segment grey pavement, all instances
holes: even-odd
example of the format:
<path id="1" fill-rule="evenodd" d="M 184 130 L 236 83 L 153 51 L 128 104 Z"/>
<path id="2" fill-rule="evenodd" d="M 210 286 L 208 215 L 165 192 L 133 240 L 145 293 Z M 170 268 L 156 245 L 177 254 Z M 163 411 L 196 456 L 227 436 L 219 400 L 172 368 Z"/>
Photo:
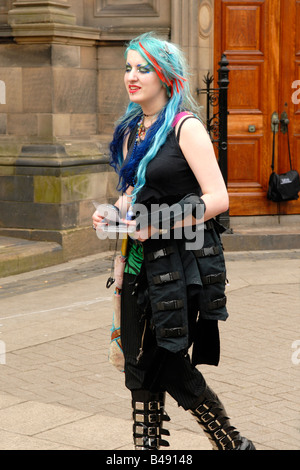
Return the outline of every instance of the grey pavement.
<path id="1" fill-rule="evenodd" d="M 112 312 L 112 290 L 108 291 L 105 286 L 111 264 L 111 253 L 105 253 L 50 267 L 0 279 L 0 449 L 5 450 L 133 450 L 130 392 L 124 387 L 124 376 L 110 365 L 107 360 Z M 221 361 L 219 367 L 199 366 L 209 384 L 220 396 L 234 425 L 245 435 L 254 441 L 258 450 L 300 450 L 300 330 L 299 317 L 300 295 L 300 250 L 226 253 L 229 284 L 227 291 L 230 317 L 226 323 L 220 324 L 221 340 Z M 171 450 L 210 450 L 210 444 L 191 415 L 178 407 L 171 397 L 167 397 L 167 411 L 171 418 L 169 424 Z"/>

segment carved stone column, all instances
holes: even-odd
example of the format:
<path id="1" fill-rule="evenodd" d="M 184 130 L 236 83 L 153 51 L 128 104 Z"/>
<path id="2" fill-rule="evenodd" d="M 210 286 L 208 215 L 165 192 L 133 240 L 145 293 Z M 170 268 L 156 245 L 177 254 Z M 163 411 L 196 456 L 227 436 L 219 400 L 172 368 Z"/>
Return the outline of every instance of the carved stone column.
<path id="1" fill-rule="evenodd" d="M 7 24 L 0 25 L 0 233 L 32 239 L 56 241 L 62 244 L 66 259 L 96 252 L 114 247 L 115 241 L 99 242 L 91 227 L 91 216 L 94 210 L 92 201 L 114 202 L 116 198 L 116 178 L 108 163 L 107 143 L 111 137 L 115 120 L 124 110 L 128 100 L 123 84 L 124 66 L 124 43 L 145 31 L 155 30 L 165 37 L 169 37 L 171 17 L 171 0 L 18 0 L 3 0 L 6 9 L 0 12 L 3 19 L 7 18 Z"/>
<path id="2" fill-rule="evenodd" d="M 57 1 L 41 0 L 18 0 L 13 4 L 13 8 L 8 13 L 8 23 L 12 30 L 15 42 L 22 44 L 29 43 L 68 43 L 94 45 L 99 38 L 100 34 L 99 28 L 84 27 L 76 25 L 76 16 L 69 11 L 70 5 L 64 0 Z"/>
<path id="3" fill-rule="evenodd" d="M 182 47 L 186 54 L 192 76 L 191 79 L 191 89 L 196 99 L 196 91 L 198 84 L 198 79 L 197 75 L 198 67 L 198 17 L 199 0 L 172 0 L 172 13 L 171 40 Z"/>
<path id="4" fill-rule="evenodd" d="M 65 259 L 92 253 L 109 247 L 110 242 L 100 244 L 91 227 L 91 216 L 94 210 L 92 203 L 93 199 L 104 202 L 113 198 L 111 176 L 106 150 L 97 133 L 97 43 L 100 37 L 100 28 L 77 25 L 75 14 L 70 12 L 70 5 L 64 1 L 33 0 L 27 1 L 17 0 L 7 14 L 12 38 L 10 42 L 0 43 L 0 81 L 2 88 L 0 106 L 0 234 L 58 242 L 63 246 Z"/>
<path id="5" fill-rule="evenodd" d="M 65 1 L 33 0 L 17 0 L 13 5 L 13 9 L 9 11 L 8 20 L 10 25 L 41 23 L 52 23 L 75 24 L 76 20 L 75 16 L 67 11 L 71 7 Z"/>
<path id="6" fill-rule="evenodd" d="M 213 24 L 214 15 L 213 10 L 214 4 L 214 0 L 172 0 L 172 41 L 180 45 L 186 53 L 192 74 L 191 83 L 191 88 L 196 98 L 196 89 L 202 86 L 202 80 L 204 75 L 209 71 L 213 74 Z"/>

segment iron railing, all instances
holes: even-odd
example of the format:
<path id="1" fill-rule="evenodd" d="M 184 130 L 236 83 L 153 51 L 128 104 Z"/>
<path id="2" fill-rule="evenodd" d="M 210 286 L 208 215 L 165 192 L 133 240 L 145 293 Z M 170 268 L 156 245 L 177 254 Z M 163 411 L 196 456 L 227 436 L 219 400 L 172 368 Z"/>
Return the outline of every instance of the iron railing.
<path id="1" fill-rule="evenodd" d="M 220 67 L 218 71 L 218 88 L 213 88 L 214 77 L 209 72 L 204 78 L 205 88 L 201 88 L 197 89 L 197 95 L 206 95 L 206 127 L 213 144 L 216 145 L 218 152 L 218 161 L 226 186 L 228 183 L 228 101 L 229 75 L 229 71 L 228 67 L 229 63 L 225 54 L 223 54 L 220 62 L 219 63 Z M 230 224 L 229 211 L 228 211 L 218 216 L 219 223 L 220 222 L 229 230 Z"/>

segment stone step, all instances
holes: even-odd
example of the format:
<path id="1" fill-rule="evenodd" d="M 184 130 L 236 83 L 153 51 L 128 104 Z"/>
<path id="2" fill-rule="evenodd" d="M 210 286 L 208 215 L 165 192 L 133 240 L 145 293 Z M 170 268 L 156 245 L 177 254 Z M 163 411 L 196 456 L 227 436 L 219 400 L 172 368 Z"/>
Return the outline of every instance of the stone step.
<path id="1" fill-rule="evenodd" d="M 24 239 L 4 236 L 0 236 L 0 277 L 4 277 L 43 268 L 43 267 L 52 266 L 66 261 L 60 244 L 54 242 L 36 241 L 31 241 Z M 232 229 L 232 233 L 223 233 L 222 238 L 223 245 L 226 253 L 244 252 L 282 251 L 291 250 L 300 250 L 300 230 L 298 225 L 285 226 L 247 226 L 243 228 L 239 226 Z"/>
<path id="2" fill-rule="evenodd" d="M 300 249 L 300 230 L 299 226 L 294 225 L 290 226 L 271 226 L 265 227 L 261 226 L 257 227 L 247 227 L 245 228 L 237 227 L 233 229 L 233 233 L 225 233 L 222 235 L 222 239 L 225 251 L 245 251 L 268 250 L 287 250 Z"/>
<path id="3" fill-rule="evenodd" d="M 10 237 L 4 237 L 0 236 L 0 277 L 18 274 L 54 265 L 63 262 L 63 252 L 62 248 L 58 243 L 50 242 L 31 241 Z"/>

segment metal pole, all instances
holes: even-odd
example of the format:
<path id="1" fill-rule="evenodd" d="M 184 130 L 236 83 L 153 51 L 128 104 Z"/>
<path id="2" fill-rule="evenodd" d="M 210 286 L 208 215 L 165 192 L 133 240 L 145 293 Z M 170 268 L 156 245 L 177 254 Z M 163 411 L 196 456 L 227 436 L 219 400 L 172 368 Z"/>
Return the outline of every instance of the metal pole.
<path id="1" fill-rule="evenodd" d="M 228 67 L 229 63 L 227 59 L 225 54 L 223 54 L 220 62 L 219 63 L 220 67 L 218 71 L 219 100 L 219 164 L 226 186 L 228 185 L 228 98 L 229 76 L 229 71 Z M 229 211 L 224 212 L 226 213 L 221 214 L 218 217 L 219 222 L 229 229 L 230 223 Z"/>
<path id="2" fill-rule="evenodd" d="M 206 104 L 206 120 L 207 130 L 210 136 L 211 132 L 210 125 L 210 88 L 211 82 L 209 78 L 209 74 L 208 74 L 204 81 L 205 81 L 206 85 L 206 94 L 207 92 L 206 99 L 207 97 Z"/>

